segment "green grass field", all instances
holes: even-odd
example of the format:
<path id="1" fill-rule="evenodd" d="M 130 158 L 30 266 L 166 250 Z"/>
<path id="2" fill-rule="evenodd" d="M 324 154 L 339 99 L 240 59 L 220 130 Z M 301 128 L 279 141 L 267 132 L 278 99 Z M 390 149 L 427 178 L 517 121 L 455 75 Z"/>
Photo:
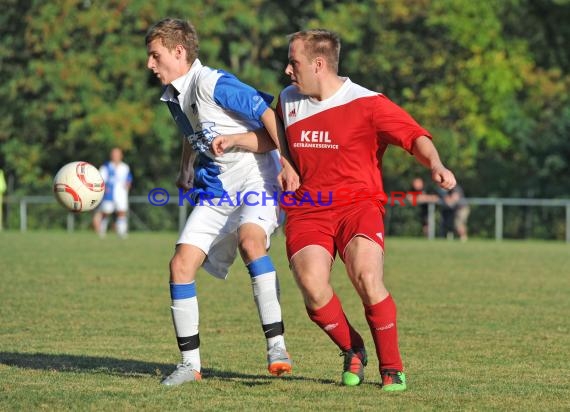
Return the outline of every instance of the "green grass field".
<path id="1" fill-rule="evenodd" d="M 280 273 L 287 346 L 295 361 L 293 375 L 274 379 L 266 374 L 265 345 L 252 297 L 249 278 L 241 262 L 235 263 L 230 277 L 225 283 L 200 272 L 197 283 L 201 322 L 201 349 L 205 380 L 175 388 L 163 388 L 158 383 L 179 359 L 170 316 L 167 267 L 176 237 L 174 233 L 134 233 L 124 242 L 112 236 L 102 241 L 91 233 L 34 232 L 25 234 L 0 232 L 0 411 L 67 410 L 322 410 L 333 411 L 356 410 L 570 410 L 570 246 L 563 243 L 471 241 L 467 243 L 391 238 L 387 240 L 386 282 L 398 304 L 400 343 L 410 389 L 401 395 L 381 392 L 375 356 L 367 368 L 366 383 L 353 389 L 338 385 L 342 363 L 335 346 L 306 316 L 302 301 L 286 264 L 282 234 L 275 237 L 271 254 Z M 341 267 L 336 264 L 332 278 L 351 322 L 363 333 L 371 355 L 374 351 L 361 306 Z"/>

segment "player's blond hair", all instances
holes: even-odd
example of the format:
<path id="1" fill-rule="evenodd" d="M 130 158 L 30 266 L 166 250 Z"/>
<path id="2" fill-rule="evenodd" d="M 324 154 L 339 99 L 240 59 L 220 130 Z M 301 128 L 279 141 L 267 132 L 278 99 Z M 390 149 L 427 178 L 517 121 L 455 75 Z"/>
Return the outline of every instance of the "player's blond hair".
<path id="1" fill-rule="evenodd" d="M 321 29 L 314 29 L 310 30 L 305 30 L 294 33 L 289 36 L 289 44 L 296 40 L 300 40 L 304 42 L 305 49 L 305 53 L 308 59 L 312 60 L 320 56 L 324 58 L 327 62 L 327 65 L 336 73 L 338 73 L 341 43 L 339 35 L 329 30 Z"/>
<path id="2" fill-rule="evenodd" d="M 169 50 L 173 50 L 178 45 L 182 45 L 185 49 L 187 53 L 186 61 L 191 65 L 198 56 L 199 46 L 199 41 L 197 32 L 191 22 L 182 19 L 166 18 L 154 24 L 148 31 L 145 37 L 146 46 L 157 38 L 161 39 L 162 45 Z"/>

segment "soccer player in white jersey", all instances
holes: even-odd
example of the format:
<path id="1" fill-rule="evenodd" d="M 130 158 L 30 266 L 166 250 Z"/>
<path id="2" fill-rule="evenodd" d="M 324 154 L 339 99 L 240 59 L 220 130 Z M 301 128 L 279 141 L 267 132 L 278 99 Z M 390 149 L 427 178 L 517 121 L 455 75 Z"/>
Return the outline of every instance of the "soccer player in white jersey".
<path id="1" fill-rule="evenodd" d="M 431 170 L 432 178 L 441 188 L 450 189 L 455 186 L 455 176 L 441 162 L 428 131 L 418 125 L 409 114 L 381 94 L 352 83 L 349 78 L 338 76 L 340 41 L 335 33 L 324 30 L 310 30 L 296 33 L 290 37 L 288 62 L 285 71 L 293 83 L 280 93 L 277 111 L 284 121 L 287 142 L 280 142 L 281 147 L 289 147 L 291 159 L 299 173 L 301 185 L 292 198 L 283 203 L 287 208 L 286 235 L 287 251 L 291 266 L 303 296 L 309 317 L 325 332 L 344 354 L 342 384 L 350 386 L 359 385 L 364 377 L 363 370 L 368 360 L 362 337 L 350 324 L 330 283 L 330 269 L 337 252 L 344 263 L 347 273 L 361 300 L 374 342 L 379 364 L 382 386 L 385 391 L 406 390 L 406 381 L 398 346 L 395 304 L 383 281 L 384 226 L 383 222 L 385 195 L 382 184 L 381 160 L 388 144 L 397 145 L 414 155 L 419 162 Z"/>
<path id="2" fill-rule="evenodd" d="M 204 66 L 198 58 L 198 39 L 196 31 L 190 22 L 168 18 L 160 21 L 150 28 L 146 36 L 148 60 L 146 65 L 166 87 L 161 98 L 168 106 L 184 138 L 181 164 L 177 185 L 184 189 L 190 189 L 194 207 L 178 240 L 175 253 L 170 263 L 170 285 L 172 317 L 182 360 L 174 372 L 163 380 L 162 384 L 170 386 L 201 379 L 200 343 L 198 330 L 199 316 L 195 278 L 197 270 L 202 267 L 211 274 L 222 279 L 228 275 L 228 269 L 234 260 L 238 249 L 250 275 L 254 297 L 267 344 L 268 372 L 277 376 L 292 370 L 291 360 L 286 350 L 276 271 L 267 253 L 270 243 L 270 236 L 278 224 L 278 203 L 271 198 L 279 190 L 277 178 L 279 161 L 272 138 L 284 133 L 276 112 L 268 106 L 273 98 L 241 82 L 233 75 Z M 255 200 L 240 202 L 239 193 L 253 192 Z M 215 155 L 211 144 L 216 145 L 223 153 Z"/>
<path id="3" fill-rule="evenodd" d="M 116 232 L 120 237 L 125 238 L 128 232 L 128 220 L 127 216 L 129 205 L 128 200 L 128 196 L 132 183 L 132 175 L 129 166 L 123 160 L 123 153 L 120 148 L 116 147 L 110 151 L 110 160 L 100 167 L 100 172 L 105 182 L 105 191 L 103 200 L 97 212 L 101 214 L 96 230 L 102 238 L 106 235 L 110 217 L 114 212 L 116 215 Z"/>

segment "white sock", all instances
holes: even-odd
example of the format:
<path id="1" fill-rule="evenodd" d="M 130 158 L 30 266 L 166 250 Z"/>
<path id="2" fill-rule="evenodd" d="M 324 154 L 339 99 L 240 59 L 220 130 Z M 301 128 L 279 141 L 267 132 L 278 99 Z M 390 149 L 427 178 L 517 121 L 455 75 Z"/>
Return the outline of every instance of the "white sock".
<path id="1" fill-rule="evenodd" d="M 103 216 L 100 222 L 99 230 L 99 234 L 101 235 L 105 235 L 107 231 L 109 221 L 109 217 L 105 216 Z"/>
<path id="2" fill-rule="evenodd" d="M 198 330 L 199 322 L 199 312 L 197 298 L 195 294 L 194 282 L 187 284 L 171 284 L 171 292 L 172 302 L 171 311 L 179 349 L 181 353 L 182 363 L 191 363 L 195 370 L 200 371 L 201 365 L 199 347 L 199 334 Z M 184 297 L 192 294 L 192 289 L 194 296 L 189 297 Z M 184 349 L 189 346 L 189 350 Z M 173 287 L 175 291 L 173 294 Z"/>
<path id="3" fill-rule="evenodd" d="M 280 335 L 270 338 L 267 339 L 267 349 L 268 349 L 276 345 L 285 349 L 286 348 L 285 343 L 284 337 L 283 335 Z"/>
<path id="4" fill-rule="evenodd" d="M 250 273 L 254 298 L 263 329 L 266 336 L 268 349 L 278 343 L 285 349 L 283 333 L 282 313 L 279 300 L 279 286 L 275 270 L 269 256 L 265 256 L 247 265 Z"/>
<path id="5" fill-rule="evenodd" d="M 282 314 L 278 294 L 276 274 L 275 272 L 271 272 L 256 277 L 252 279 L 252 288 L 255 302 L 257 306 L 261 322 L 265 325 L 282 321 Z"/>
<path id="6" fill-rule="evenodd" d="M 122 216 L 117 218 L 116 226 L 117 230 L 117 234 L 121 237 L 122 237 L 126 236 L 128 229 L 128 221 L 126 216 Z"/>

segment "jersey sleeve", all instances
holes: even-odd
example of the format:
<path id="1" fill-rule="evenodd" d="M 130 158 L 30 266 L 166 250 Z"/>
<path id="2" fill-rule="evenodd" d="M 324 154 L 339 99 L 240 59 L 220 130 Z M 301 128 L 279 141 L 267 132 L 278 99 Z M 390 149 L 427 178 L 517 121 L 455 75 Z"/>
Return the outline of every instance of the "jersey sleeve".
<path id="1" fill-rule="evenodd" d="M 411 153 L 413 148 L 413 141 L 421 136 L 425 136 L 431 139 L 431 134 L 417 123 L 406 111 L 383 95 L 378 95 L 378 99 L 375 103 L 373 114 L 374 125 L 377 131 L 377 135 L 381 142 L 399 146 Z"/>
<path id="2" fill-rule="evenodd" d="M 213 98 L 216 103 L 223 108 L 237 113 L 249 120 L 260 121 L 261 116 L 270 106 L 273 100 L 273 96 L 257 90 L 241 81 L 231 74 L 221 71 L 222 74 L 217 81 L 214 90 Z"/>
<path id="3" fill-rule="evenodd" d="M 106 163 L 99 168 L 99 171 L 102 177 L 104 182 L 107 182 L 108 180 L 108 168 Z"/>

